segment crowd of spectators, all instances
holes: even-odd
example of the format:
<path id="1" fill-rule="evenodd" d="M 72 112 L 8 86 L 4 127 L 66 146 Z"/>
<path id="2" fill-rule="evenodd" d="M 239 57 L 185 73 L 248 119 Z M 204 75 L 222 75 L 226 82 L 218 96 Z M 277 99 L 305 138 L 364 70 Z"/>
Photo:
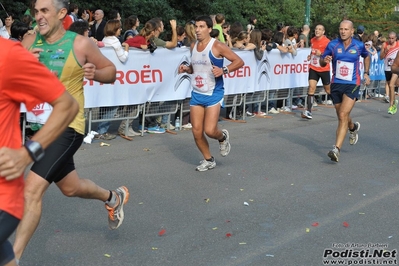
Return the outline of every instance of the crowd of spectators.
<path id="1" fill-rule="evenodd" d="M 170 32 L 164 32 L 164 25 L 162 19 L 154 18 L 146 22 L 141 26 L 138 14 L 129 14 L 123 19 L 117 10 L 112 10 L 107 13 L 100 9 L 93 11 L 87 10 L 74 3 L 70 3 L 68 15 L 64 19 L 63 27 L 89 37 L 100 47 L 109 46 L 114 48 L 121 62 L 125 64 L 128 60 L 128 50 L 130 46 L 141 49 L 147 49 L 154 52 L 157 47 L 164 47 L 170 49 L 177 47 L 190 47 L 196 40 L 194 25 L 192 19 L 183 25 L 178 25 L 174 19 L 170 21 Z M 295 57 L 298 49 L 310 47 L 310 40 L 313 36 L 313 32 L 308 24 L 300 28 L 278 23 L 274 29 L 258 28 L 256 16 L 250 16 L 247 25 L 243 25 L 239 22 L 230 21 L 222 14 L 210 15 L 214 22 L 214 31 L 210 34 L 233 49 L 249 50 L 253 51 L 256 58 L 260 60 L 265 52 L 277 49 L 281 54 L 288 53 Z M 14 14 L 9 13 L 4 19 L 4 25 L 0 29 L 0 36 L 18 41 L 22 40 L 26 34 L 35 34 L 36 21 L 30 7 L 20 19 L 16 18 Z M 302 98 L 295 97 L 291 104 L 290 97 L 284 101 L 273 100 L 273 95 L 269 95 L 268 109 L 262 110 L 263 106 L 256 104 L 243 108 L 247 116 L 259 115 L 263 116 L 267 113 L 275 114 L 281 111 L 288 112 L 299 107 L 304 107 Z M 368 34 L 364 26 L 358 25 L 353 37 L 364 42 L 372 60 L 378 60 L 378 52 L 390 41 L 377 31 Z M 168 119 L 168 114 L 161 117 L 147 118 L 145 125 L 140 125 L 139 130 L 154 133 L 164 133 L 166 129 L 174 129 L 173 124 Z M 123 121 L 119 128 L 118 134 L 129 138 L 141 134 L 133 130 L 133 121 Z M 99 124 L 97 138 L 107 140 L 113 139 L 117 136 L 108 132 L 110 121 Z M 118 116 L 118 107 L 100 108 L 102 118 L 112 118 Z M 182 122 L 184 128 L 191 128 L 188 114 L 184 115 Z M 389 103 L 389 87 L 387 82 L 385 97 Z M 293 88 L 292 92 L 294 96 L 299 88 Z M 317 99 L 314 104 L 320 103 L 321 99 Z M 392 32 L 388 35 L 396 34 Z"/>

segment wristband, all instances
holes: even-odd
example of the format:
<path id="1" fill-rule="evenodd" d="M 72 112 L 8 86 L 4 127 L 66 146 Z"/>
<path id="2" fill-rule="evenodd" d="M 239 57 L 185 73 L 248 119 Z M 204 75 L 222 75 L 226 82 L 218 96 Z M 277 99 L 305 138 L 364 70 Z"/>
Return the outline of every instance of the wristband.
<path id="1" fill-rule="evenodd" d="M 366 71 L 363 73 L 369 75 L 369 71 Z"/>
<path id="2" fill-rule="evenodd" d="M 223 73 L 226 74 L 230 73 L 229 72 L 229 70 L 227 66 L 225 66 L 221 69 L 223 69 Z"/>
<path id="3" fill-rule="evenodd" d="M 40 143 L 33 141 L 28 140 L 24 145 L 33 161 L 36 162 L 37 162 L 43 158 L 44 156 L 44 151 L 41 146 Z"/>

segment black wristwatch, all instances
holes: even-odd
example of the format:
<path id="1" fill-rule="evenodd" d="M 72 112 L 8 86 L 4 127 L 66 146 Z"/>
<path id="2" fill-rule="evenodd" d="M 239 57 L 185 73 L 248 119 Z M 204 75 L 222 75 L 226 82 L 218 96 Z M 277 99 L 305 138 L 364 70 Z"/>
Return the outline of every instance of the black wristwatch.
<path id="1" fill-rule="evenodd" d="M 225 66 L 221 69 L 223 69 L 223 73 L 226 74 L 230 73 L 229 72 L 229 68 L 228 70 L 227 66 Z"/>
<path id="2" fill-rule="evenodd" d="M 370 72 L 366 71 L 363 73 L 369 75 L 369 73 Z"/>
<path id="3" fill-rule="evenodd" d="M 24 145 L 33 161 L 36 162 L 37 162 L 43 158 L 44 156 L 44 151 L 40 143 L 33 141 L 28 140 Z"/>

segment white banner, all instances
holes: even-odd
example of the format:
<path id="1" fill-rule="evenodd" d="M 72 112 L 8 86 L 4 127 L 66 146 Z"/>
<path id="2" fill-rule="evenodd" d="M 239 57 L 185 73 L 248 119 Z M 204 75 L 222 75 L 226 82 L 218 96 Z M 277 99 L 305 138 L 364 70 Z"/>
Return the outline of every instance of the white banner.
<path id="1" fill-rule="evenodd" d="M 177 71 L 179 64 L 190 64 L 190 52 L 188 47 L 171 49 L 158 48 L 153 54 L 139 49 L 130 49 L 128 61 L 124 64 L 120 62 L 112 48 L 101 48 L 102 53 L 114 63 L 117 69 L 117 80 L 112 84 L 103 84 L 85 80 L 85 108 L 92 108 L 102 106 L 113 106 L 135 104 L 139 104 L 149 101 L 153 102 L 184 99 L 190 97 L 191 91 L 191 75 L 186 73 L 178 74 Z M 262 60 L 256 60 L 253 51 L 234 50 L 246 63 L 243 67 L 224 76 L 225 90 L 226 95 L 274 89 L 301 87 L 308 85 L 308 69 L 309 63 L 306 59 L 311 49 L 298 49 L 297 57 L 290 54 L 283 54 L 276 50 L 265 52 Z M 229 64 L 227 59 L 225 65 Z"/>
<path id="2" fill-rule="evenodd" d="M 171 49 L 159 48 L 153 53 L 139 49 L 129 49 L 129 58 L 125 64 L 119 61 L 113 48 L 100 48 L 101 52 L 114 63 L 117 69 L 117 80 L 112 84 L 101 84 L 97 82 L 84 80 L 85 108 L 93 108 L 103 106 L 116 106 L 141 104 L 149 101 L 153 102 L 185 99 L 191 96 L 191 75 L 186 73 L 178 74 L 178 68 L 180 64 L 190 64 L 191 57 L 189 47 Z M 261 61 L 256 59 L 253 51 L 234 50 L 244 61 L 243 67 L 224 76 L 225 95 L 236 94 L 273 89 L 303 87 L 308 86 L 308 79 L 309 63 L 307 59 L 310 48 L 298 49 L 298 53 L 295 57 L 290 54 L 283 54 L 275 49 L 269 52 L 265 52 Z M 40 122 L 43 117 L 48 117 L 49 111 L 46 104 L 43 108 L 39 108 L 29 115 L 29 121 Z M 224 65 L 228 65 L 230 61 L 226 60 Z"/>
<path id="3" fill-rule="evenodd" d="M 240 94 L 240 93 L 253 92 L 259 87 L 256 84 L 258 74 L 257 71 L 257 61 L 254 55 L 254 51 L 233 50 L 237 55 L 241 57 L 244 62 L 244 66 L 237 70 L 224 75 L 224 81 L 225 95 Z M 225 58 L 224 63 L 225 66 L 231 63 Z"/>
<path id="4" fill-rule="evenodd" d="M 310 48 L 297 49 L 297 55 L 293 57 L 291 53 L 283 54 L 277 50 L 273 50 L 265 55 L 270 64 L 269 73 L 271 80 L 270 89 L 290 88 L 301 87 L 307 87 L 308 83 L 309 61 L 307 61 L 307 57 L 310 52 Z"/>

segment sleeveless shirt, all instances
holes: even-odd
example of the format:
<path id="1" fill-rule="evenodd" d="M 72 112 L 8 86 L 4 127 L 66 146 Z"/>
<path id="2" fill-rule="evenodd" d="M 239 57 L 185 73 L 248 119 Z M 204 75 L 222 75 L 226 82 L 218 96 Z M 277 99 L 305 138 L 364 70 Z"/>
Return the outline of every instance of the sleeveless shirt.
<path id="1" fill-rule="evenodd" d="M 62 38 L 56 42 L 52 44 L 47 43 L 43 37 L 39 34 L 36 34 L 36 39 L 30 49 L 37 48 L 44 49 L 40 54 L 39 61 L 43 63 L 47 68 L 57 76 L 66 89 L 79 104 L 79 112 L 69 126 L 77 132 L 81 134 L 85 133 L 84 102 L 83 80 L 84 74 L 82 67 L 77 60 L 73 49 L 74 41 L 77 35 L 76 33 L 67 30 Z"/>

